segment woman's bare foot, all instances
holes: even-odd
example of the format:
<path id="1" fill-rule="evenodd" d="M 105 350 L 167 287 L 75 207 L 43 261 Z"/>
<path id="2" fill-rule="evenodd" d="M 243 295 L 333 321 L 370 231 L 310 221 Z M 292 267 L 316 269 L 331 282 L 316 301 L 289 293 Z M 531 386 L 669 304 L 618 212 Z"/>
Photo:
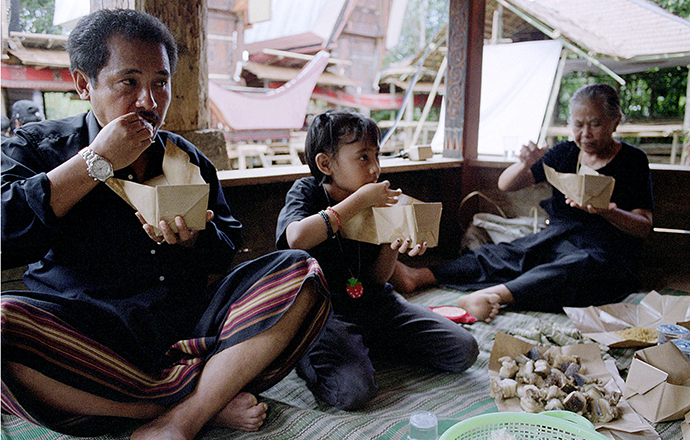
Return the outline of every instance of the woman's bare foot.
<path id="1" fill-rule="evenodd" d="M 213 425 L 245 431 L 256 431 L 262 426 L 267 415 L 268 405 L 265 403 L 259 403 L 255 396 L 246 392 L 241 392 L 220 411 L 211 421 Z"/>
<path id="2" fill-rule="evenodd" d="M 430 285 L 436 284 L 436 280 L 432 272 L 427 268 L 412 268 L 398 261 L 395 264 L 394 272 L 389 281 L 393 286 L 397 292 L 406 294 L 411 293 L 422 287 Z"/>
<path id="3" fill-rule="evenodd" d="M 458 306 L 464 309 L 471 314 L 478 320 L 490 323 L 497 315 L 500 309 L 500 297 L 498 293 L 482 291 L 477 291 L 469 294 L 460 296 L 457 301 Z"/>

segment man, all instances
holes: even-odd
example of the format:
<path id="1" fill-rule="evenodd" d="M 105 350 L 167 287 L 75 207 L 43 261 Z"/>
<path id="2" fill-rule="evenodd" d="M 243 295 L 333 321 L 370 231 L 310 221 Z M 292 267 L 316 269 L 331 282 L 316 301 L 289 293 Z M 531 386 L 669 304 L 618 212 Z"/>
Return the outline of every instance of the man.
<path id="1" fill-rule="evenodd" d="M 319 266 L 305 253 L 279 252 L 228 270 L 240 238 L 240 224 L 231 214 L 212 164 L 199 150 L 179 136 L 161 130 L 171 98 L 170 81 L 178 59 L 175 43 L 168 30 L 154 17 L 132 10 L 101 10 L 82 18 L 67 40 L 71 69 L 79 97 L 91 102 L 92 110 L 85 115 L 24 126 L 2 144 L 2 239 L 4 267 L 30 264 L 23 281 L 31 291 L 2 294 L 2 354 L 3 410 L 61 432 L 88 437 L 122 427 L 125 420 L 140 419 L 150 420 L 133 431 L 132 438 L 192 439 L 207 423 L 250 431 L 260 428 L 268 407 L 254 396 L 284 377 L 318 335 L 330 310 Z M 210 187 L 206 227 L 203 231 L 189 230 L 182 217 L 175 217 L 176 234 L 166 221 L 159 222 L 160 234 L 105 184 L 113 176 L 141 183 L 162 173 L 161 164 L 167 140 L 172 142 L 189 155 Z M 206 287 L 215 272 L 228 274 Z"/>
<path id="2" fill-rule="evenodd" d="M 1 140 L 3 140 L 8 137 L 10 136 L 10 121 L 8 117 L 4 115 L 1 115 L 2 119 L 2 127 L 0 132 Z"/>
<path id="3" fill-rule="evenodd" d="M 26 123 L 33 122 L 39 122 L 45 120 L 45 116 L 41 110 L 33 101 L 27 100 L 19 100 L 12 104 L 11 112 L 12 122 L 11 120 L 12 130 L 15 130 Z"/>

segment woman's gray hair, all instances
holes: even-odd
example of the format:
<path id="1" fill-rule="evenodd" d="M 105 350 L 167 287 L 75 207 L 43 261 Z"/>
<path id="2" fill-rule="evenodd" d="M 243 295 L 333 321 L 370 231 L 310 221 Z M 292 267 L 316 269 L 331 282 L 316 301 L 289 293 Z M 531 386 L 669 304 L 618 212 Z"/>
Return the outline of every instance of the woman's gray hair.
<path id="1" fill-rule="evenodd" d="M 590 84 L 581 87 L 574 93 L 570 100 L 570 107 L 572 108 L 574 104 L 586 102 L 584 101 L 598 102 L 603 98 L 603 108 L 606 115 L 612 119 L 615 119 L 623 116 L 621 108 L 619 95 L 613 87 L 605 84 Z"/>

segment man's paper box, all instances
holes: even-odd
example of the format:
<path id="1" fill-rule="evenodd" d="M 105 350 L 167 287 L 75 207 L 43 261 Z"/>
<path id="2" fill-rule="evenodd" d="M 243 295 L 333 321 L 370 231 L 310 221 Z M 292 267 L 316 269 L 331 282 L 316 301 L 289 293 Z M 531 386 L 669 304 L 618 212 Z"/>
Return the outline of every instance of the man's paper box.
<path id="1" fill-rule="evenodd" d="M 580 206 L 585 207 L 591 204 L 594 208 L 603 209 L 609 208 L 608 207 L 615 183 L 615 179 L 610 176 L 595 174 L 584 174 L 562 173 L 556 171 L 552 168 L 544 164 L 544 168 L 547 180 L 552 185 Z"/>
<path id="2" fill-rule="evenodd" d="M 585 336 L 610 347 L 646 347 L 652 344 L 625 338 L 620 331 L 632 327 L 654 328 L 661 324 L 678 324 L 688 326 L 690 322 L 690 296 L 661 295 L 655 291 L 651 291 L 641 300 L 640 304 L 618 303 L 582 308 L 563 307 L 564 311 L 577 329 Z"/>
<path id="3" fill-rule="evenodd" d="M 399 238 L 404 239 L 408 237 L 412 238 L 411 248 L 419 243 L 427 242 L 428 247 L 438 246 L 438 239 L 442 207 L 442 203 L 426 203 L 402 194 L 397 204 L 389 207 L 375 207 L 364 210 L 343 225 L 342 233 L 345 238 L 375 244 L 390 243 Z"/>
<path id="4" fill-rule="evenodd" d="M 625 389 L 623 396 L 636 411 L 650 421 L 654 423 L 680 419 L 690 411 L 690 364 L 677 347 L 671 341 L 667 343 L 641 350 L 635 353 L 627 376 Z"/>
<path id="5" fill-rule="evenodd" d="M 173 231 L 178 232 L 173 219 L 178 215 L 182 217 L 190 230 L 204 230 L 206 225 L 206 214 L 209 196 L 209 185 L 203 179 L 198 167 L 190 162 L 189 156 L 168 139 L 162 165 L 163 174 L 143 183 L 138 183 L 120 179 L 112 178 L 107 181 L 108 185 L 135 209 L 139 211 L 146 221 L 154 227 L 157 234 L 161 234 L 158 224 L 162 220 L 167 221 Z"/>

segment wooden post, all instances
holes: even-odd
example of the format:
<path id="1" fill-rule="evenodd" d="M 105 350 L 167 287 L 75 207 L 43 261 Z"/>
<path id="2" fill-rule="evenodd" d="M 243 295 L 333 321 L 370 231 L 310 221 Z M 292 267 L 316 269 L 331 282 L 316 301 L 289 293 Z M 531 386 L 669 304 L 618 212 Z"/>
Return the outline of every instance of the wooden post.
<path id="1" fill-rule="evenodd" d="M 450 0 L 448 48 L 448 72 L 446 78 L 446 101 L 444 156 L 474 160 L 477 156 L 478 129 L 479 123 L 479 109 L 481 90 L 481 74 L 485 4 L 484 0 Z"/>
<path id="2" fill-rule="evenodd" d="M 224 138 L 213 130 L 209 130 L 210 114 L 208 81 L 207 36 L 207 23 L 208 9 L 206 0 L 169 1 L 151 0 L 91 0 L 91 11 L 106 8 L 123 8 L 139 10 L 155 16 L 165 24 L 174 36 L 178 46 L 178 62 L 176 71 L 172 79 L 172 98 L 163 129 L 179 133 L 191 141 L 205 153 L 218 169 L 229 169 L 229 161 L 226 152 Z"/>

